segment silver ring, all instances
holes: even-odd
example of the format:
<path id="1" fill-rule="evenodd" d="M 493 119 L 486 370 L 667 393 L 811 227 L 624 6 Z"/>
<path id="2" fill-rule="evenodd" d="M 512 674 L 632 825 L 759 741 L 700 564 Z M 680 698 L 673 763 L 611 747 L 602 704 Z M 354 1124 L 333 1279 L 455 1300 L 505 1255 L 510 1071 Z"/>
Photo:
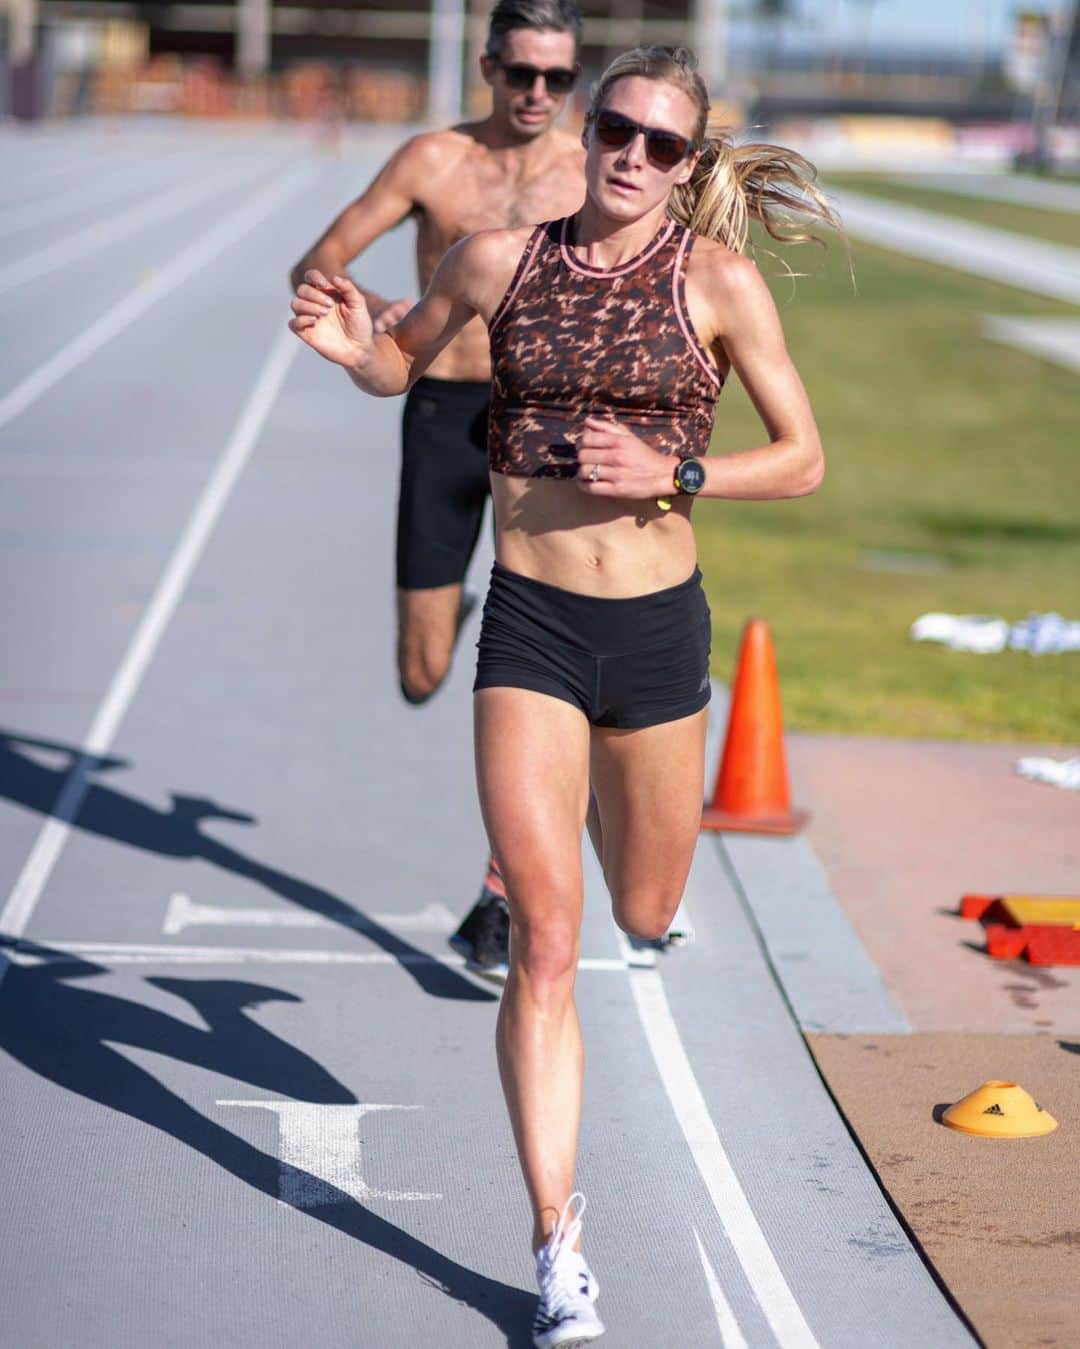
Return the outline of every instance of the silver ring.
<path id="1" fill-rule="evenodd" d="M 599 464 L 594 464 L 591 469 L 590 476 L 590 481 L 595 483 L 599 478 Z"/>

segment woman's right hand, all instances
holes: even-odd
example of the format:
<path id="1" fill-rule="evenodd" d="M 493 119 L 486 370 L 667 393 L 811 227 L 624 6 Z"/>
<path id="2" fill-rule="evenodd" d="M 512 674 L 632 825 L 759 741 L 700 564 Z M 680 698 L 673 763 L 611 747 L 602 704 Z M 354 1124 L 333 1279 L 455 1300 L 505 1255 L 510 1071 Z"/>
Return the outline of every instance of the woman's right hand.
<path id="1" fill-rule="evenodd" d="M 299 286 L 291 306 L 294 316 L 289 325 L 292 331 L 314 350 L 329 360 L 346 367 L 356 367 L 363 364 L 372 352 L 374 336 L 373 324 L 364 297 L 352 281 L 346 277 L 336 276 L 328 280 L 319 270 L 311 269 L 305 273 L 304 283 Z"/>

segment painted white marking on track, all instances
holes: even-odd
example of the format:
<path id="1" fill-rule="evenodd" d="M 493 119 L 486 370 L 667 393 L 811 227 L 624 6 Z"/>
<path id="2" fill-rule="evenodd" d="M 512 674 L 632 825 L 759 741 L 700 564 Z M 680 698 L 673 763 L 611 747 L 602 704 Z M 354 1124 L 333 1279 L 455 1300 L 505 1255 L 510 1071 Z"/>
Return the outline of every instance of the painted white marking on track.
<path id="1" fill-rule="evenodd" d="M 699 1233 L 695 1227 L 694 1235 L 709 1292 L 714 1308 L 721 1337 L 723 1349 L 748 1349 L 747 1343 L 732 1309 L 727 1300 L 715 1271 L 710 1262 Z"/>
<path id="2" fill-rule="evenodd" d="M 343 1194 L 365 1205 L 373 1200 L 422 1201 L 441 1199 L 441 1194 L 415 1191 L 379 1190 L 368 1185 L 363 1177 L 359 1123 L 365 1115 L 375 1112 L 420 1110 L 418 1106 L 387 1104 L 318 1104 L 288 1101 L 218 1100 L 218 1107 L 267 1109 L 277 1115 L 279 1135 L 279 1200 L 293 1208 L 308 1209 L 341 1202 Z"/>
<path id="3" fill-rule="evenodd" d="M 53 147 L 46 151 L 42 143 L 25 147 L 28 155 L 21 163 L 13 158 L 13 151 L 19 148 L 0 124 L 0 153 L 4 154 L 7 171 L 2 188 L 16 188 L 14 206 L 22 205 L 24 196 L 51 184 L 54 179 L 63 177 L 62 191 L 68 196 L 77 192 L 81 199 L 85 186 L 98 182 L 103 173 L 129 168 L 134 154 L 165 162 L 171 170 L 175 157 L 204 143 L 198 139 L 178 145 L 171 136 L 125 136 L 123 140 L 102 137 L 99 130 L 80 134 L 69 124 L 64 133 L 64 148 Z M 0 208 L 6 212 L 10 199 L 6 197 L 0 201 Z M 52 162 L 45 162 L 45 152 L 54 155 Z M 56 154 L 63 156 L 58 162 Z"/>
<path id="4" fill-rule="evenodd" d="M 246 463 L 301 343 L 285 328 L 276 338 L 223 454 L 215 468 L 90 727 L 83 751 L 70 771 L 49 818 L 45 822 L 0 915 L 0 931 L 12 937 L 22 936 L 63 848 L 90 783 L 94 758 L 106 755 L 232 489 Z"/>
<path id="5" fill-rule="evenodd" d="M 243 174 L 233 169 L 193 184 L 186 183 L 141 203 L 106 221 L 101 220 L 0 268 L 0 295 L 70 264 L 92 253 L 131 236 L 150 225 L 178 214 L 252 173 Z"/>
<path id="6" fill-rule="evenodd" d="M 969 196 L 979 200 L 995 200 L 1042 208 L 1071 214 L 1080 212 L 1080 187 L 1070 183 L 1018 177 L 975 169 L 969 175 L 962 172 L 951 171 L 947 173 L 921 172 L 910 172 L 900 175 L 900 181 L 953 195 Z M 943 203 L 936 209 L 947 210 L 947 205 Z"/>
<path id="7" fill-rule="evenodd" d="M 56 217 L 71 217 L 73 192 L 77 190 L 77 205 L 79 210 L 92 206 L 100 206 L 117 199 L 136 195 L 140 187 L 129 178 L 119 179 L 110 175 L 102 178 L 99 167 L 94 181 L 89 185 L 77 187 L 69 181 L 46 198 L 11 206 L 0 204 L 0 238 L 45 223 Z M 155 167 L 165 167 L 170 178 L 187 177 L 199 171 L 203 160 L 208 158 L 221 159 L 228 151 L 228 146 L 217 149 L 211 147 L 198 150 L 194 147 L 175 151 L 181 163 L 170 160 L 163 164 L 160 150 L 155 152 Z M 194 154 L 198 154 L 196 163 L 185 162 Z M 149 186 L 150 191 L 160 190 L 157 182 Z"/>
<path id="8" fill-rule="evenodd" d="M 1040 318 L 985 315 L 983 319 L 984 334 L 994 341 L 1012 346 L 1080 374 L 1080 320 L 1060 317 Z"/>
<path id="9" fill-rule="evenodd" d="M 0 219 L 0 238 L 49 221 L 51 217 L 70 216 L 72 193 L 71 185 L 65 184 L 56 194 L 43 200 L 23 203 L 16 207 L 5 208 Z M 132 183 L 106 179 L 98 181 L 91 189 L 79 189 L 79 206 L 100 205 L 132 193 Z"/>
<path id="10" fill-rule="evenodd" d="M 269 216 L 308 181 L 315 171 L 306 168 L 291 175 L 279 184 L 266 188 L 245 205 L 225 218 L 180 254 L 158 274 L 109 309 L 92 325 L 24 379 L 0 400 L 0 428 L 14 418 L 106 343 L 140 317 L 154 304 L 202 268 Z"/>
<path id="11" fill-rule="evenodd" d="M 48 949 L 43 953 L 30 949 L 13 948 L 8 957 L 13 963 L 28 966 L 49 962 L 49 951 L 94 960 L 106 965 L 143 964 L 245 964 L 364 965 L 381 966 L 438 964 L 457 969 L 465 968 L 464 958 L 457 955 L 433 955 L 421 952 L 400 954 L 312 949 L 291 949 L 153 945 L 149 944 L 58 941 L 46 938 L 34 943 Z M 622 959 L 582 957 L 577 969 L 589 972 L 624 972 L 628 967 Z"/>
<path id="12" fill-rule="evenodd" d="M 192 901 L 186 894 L 177 892 L 170 897 L 163 924 L 163 934 L 175 935 L 189 927 L 200 926 L 277 927 L 339 929 L 347 925 L 338 920 L 305 911 L 275 908 L 228 907 Z M 452 933 L 458 925 L 458 920 L 444 904 L 434 903 L 411 913 L 375 913 L 368 915 L 358 913 L 352 926 L 358 931 L 371 930 L 373 926 L 383 927 L 396 932 L 414 932 L 444 934 Z"/>
<path id="13" fill-rule="evenodd" d="M 951 216 L 875 198 L 845 189 L 830 189 L 848 232 L 884 248 L 1073 304 L 1080 303 L 1080 250 Z"/>
<path id="14" fill-rule="evenodd" d="M 778 1264 L 726 1154 L 698 1084 L 669 1005 L 659 972 L 644 969 L 633 971 L 628 982 L 660 1077 L 698 1170 L 765 1317 L 783 1349 L 821 1349 Z"/>

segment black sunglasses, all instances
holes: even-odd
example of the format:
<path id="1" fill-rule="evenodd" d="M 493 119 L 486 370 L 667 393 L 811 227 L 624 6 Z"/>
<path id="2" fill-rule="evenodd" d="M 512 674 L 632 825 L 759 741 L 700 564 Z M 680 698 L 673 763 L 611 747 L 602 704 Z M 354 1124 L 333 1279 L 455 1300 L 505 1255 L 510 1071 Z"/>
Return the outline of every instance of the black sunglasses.
<path id="1" fill-rule="evenodd" d="M 684 160 L 694 147 L 692 140 L 673 132 L 645 126 L 612 110 L 603 109 L 595 117 L 594 126 L 597 139 L 602 145 L 612 148 L 622 148 L 630 145 L 639 133 L 644 136 L 647 156 L 655 165 L 667 169 L 674 167 Z"/>
<path id="2" fill-rule="evenodd" d="M 559 68 L 542 69 L 528 64 L 500 64 L 499 68 L 503 71 L 507 86 L 516 91 L 527 91 L 533 87 L 538 77 L 543 79 L 549 94 L 558 96 L 569 93 L 578 79 L 579 69 Z"/>

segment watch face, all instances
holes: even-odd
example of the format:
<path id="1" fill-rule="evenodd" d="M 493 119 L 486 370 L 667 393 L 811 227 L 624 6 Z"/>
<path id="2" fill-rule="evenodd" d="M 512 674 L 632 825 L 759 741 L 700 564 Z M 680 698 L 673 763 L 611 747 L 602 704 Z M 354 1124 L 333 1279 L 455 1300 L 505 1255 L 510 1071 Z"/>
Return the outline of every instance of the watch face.
<path id="1" fill-rule="evenodd" d="M 705 480 L 705 471 L 703 465 L 695 459 L 689 459 L 683 461 L 680 465 L 677 476 L 678 487 L 683 491 L 692 494 L 698 492 L 703 487 Z"/>

